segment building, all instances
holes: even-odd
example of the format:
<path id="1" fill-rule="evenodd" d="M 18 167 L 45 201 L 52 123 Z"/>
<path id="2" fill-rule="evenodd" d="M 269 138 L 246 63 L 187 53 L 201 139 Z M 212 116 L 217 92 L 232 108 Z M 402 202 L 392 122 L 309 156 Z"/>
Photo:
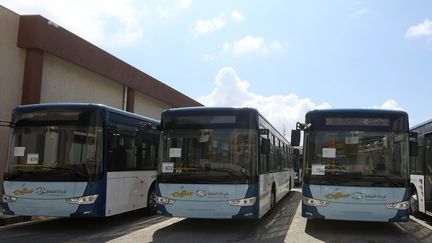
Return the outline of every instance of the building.
<path id="1" fill-rule="evenodd" d="M 39 15 L 19 15 L 0 5 L 0 83 L 1 87 L 0 104 L 0 120 L 10 120 L 12 109 L 21 104 L 64 102 L 102 103 L 117 108 L 159 119 L 162 110 L 174 107 L 203 106 L 198 102 L 192 99 L 97 47 Z M 0 181 L 2 181 L 11 130 L 6 127 L 0 127 Z"/>

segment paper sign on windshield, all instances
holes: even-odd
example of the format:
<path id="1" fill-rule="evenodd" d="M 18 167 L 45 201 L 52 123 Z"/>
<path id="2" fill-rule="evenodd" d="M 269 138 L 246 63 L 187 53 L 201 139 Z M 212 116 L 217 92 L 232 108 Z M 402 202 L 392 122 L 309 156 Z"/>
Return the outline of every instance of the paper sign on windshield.
<path id="1" fill-rule="evenodd" d="M 20 157 L 24 156 L 25 152 L 25 147 L 15 147 L 14 150 L 14 156 L 16 157 Z"/>
<path id="2" fill-rule="evenodd" d="M 325 165 L 317 164 L 313 164 L 312 167 L 312 172 L 311 170 L 312 175 L 325 175 Z"/>
<path id="3" fill-rule="evenodd" d="M 336 148 L 323 148 L 322 151 L 322 157 L 325 158 L 336 158 Z"/>
<path id="4" fill-rule="evenodd" d="M 170 148 L 169 151 L 169 157 L 172 158 L 179 158 L 181 157 L 181 153 L 182 149 L 180 148 Z"/>
<path id="5" fill-rule="evenodd" d="M 162 165 L 162 173 L 170 173 L 174 172 L 174 163 L 172 162 L 163 162 Z"/>
<path id="6" fill-rule="evenodd" d="M 27 155 L 27 164 L 38 164 L 38 162 L 39 158 L 38 153 L 30 153 L 28 154 Z"/>

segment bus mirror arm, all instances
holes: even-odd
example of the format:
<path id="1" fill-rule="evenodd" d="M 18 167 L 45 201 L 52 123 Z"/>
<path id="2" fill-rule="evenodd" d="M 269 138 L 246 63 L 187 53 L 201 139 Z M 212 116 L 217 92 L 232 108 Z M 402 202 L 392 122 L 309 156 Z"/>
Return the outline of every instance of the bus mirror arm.
<path id="1" fill-rule="evenodd" d="M 8 127 L 13 128 L 15 127 L 15 123 L 14 123 L 11 121 L 0 120 L 0 127 Z"/>
<path id="2" fill-rule="evenodd" d="M 296 130 L 303 130 L 303 131 L 307 130 L 311 127 L 311 123 L 306 123 L 308 124 L 297 122 L 296 125 Z"/>

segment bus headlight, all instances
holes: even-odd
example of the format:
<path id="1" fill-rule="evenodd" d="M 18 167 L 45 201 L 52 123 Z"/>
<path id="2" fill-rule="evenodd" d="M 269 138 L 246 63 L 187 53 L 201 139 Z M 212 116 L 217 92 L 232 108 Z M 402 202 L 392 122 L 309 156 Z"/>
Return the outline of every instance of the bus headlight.
<path id="1" fill-rule="evenodd" d="M 4 203 L 11 203 L 16 202 L 17 198 L 15 197 L 4 194 L 3 195 L 2 199 Z"/>
<path id="2" fill-rule="evenodd" d="M 95 203 L 96 200 L 98 196 L 98 194 L 94 194 L 94 195 L 79 197 L 72 198 L 68 198 L 66 199 L 67 203 L 74 204 L 86 205 Z"/>
<path id="3" fill-rule="evenodd" d="M 409 201 L 403 201 L 403 202 L 387 203 L 385 205 L 387 208 L 392 209 L 401 210 L 405 210 L 409 208 L 410 206 Z"/>
<path id="4" fill-rule="evenodd" d="M 238 199 L 232 200 L 228 200 L 228 203 L 232 206 L 250 206 L 254 205 L 256 201 L 256 197 L 252 197 L 250 198 Z"/>
<path id="5" fill-rule="evenodd" d="M 303 203 L 309 206 L 321 207 L 326 206 L 330 203 L 329 202 L 321 200 L 309 198 L 307 197 L 303 197 Z"/>
<path id="6" fill-rule="evenodd" d="M 155 199 L 156 203 L 159 204 L 165 205 L 168 204 L 174 204 L 176 201 L 176 199 L 167 198 L 158 196 L 156 196 Z"/>

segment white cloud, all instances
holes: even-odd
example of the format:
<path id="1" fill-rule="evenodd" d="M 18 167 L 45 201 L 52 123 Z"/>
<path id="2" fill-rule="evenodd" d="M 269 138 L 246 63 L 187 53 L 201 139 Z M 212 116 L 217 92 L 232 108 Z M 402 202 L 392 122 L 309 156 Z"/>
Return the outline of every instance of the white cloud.
<path id="1" fill-rule="evenodd" d="M 180 6 L 183 8 L 189 8 L 192 3 L 192 0 L 180 0 Z"/>
<path id="2" fill-rule="evenodd" d="M 210 54 L 206 54 L 205 56 L 204 54 L 203 60 L 206 62 L 210 62 L 216 59 L 215 58 L 214 56 Z"/>
<path id="3" fill-rule="evenodd" d="M 331 108 L 331 104 L 325 103 L 318 105 L 313 102 L 308 98 L 301 99 L 296 95 L 292 93 L 287 95 L 282 95 L 264 96 L 253 93 L 247 90 L 250 86 L 249 82 L 245 80 L 241 80 L 237 75 L 233 67 L 227 67 L 219 70 L 219 71 L 215 78 L 215 88 L 209 95 L 201 97 L 197 100 L 207 106 L 234 107 L 250 107 L 258 109 L 281 133 L 285 129 L 287 130 L 286 137 L 289 139 L 290 130 L 295 128 L 296 121 L 304 122 L 304 117 L 307 111 L 315 109 L 320 109 Z"/>
<path id="4" fill-rule="evenodd" d="M 367 8 L 364 8 L 360 9 L 352 13 L 351 12 L 351 17 L 359 17 L 365 15 L 369 13 L 369 9 Z"/>
<path id="5" fill-rule="evenodd" d="M 427 19 L 422 23 L 418 24 L 414 26 L 409 27 L 405 35 L 406 38 L 414 38 L 427 37 L 431 37 L 432 39 L 432 21 L 428 19 Z"/>
<path id="6" fill-rule="evenodd" d="M 196 36 L 203 35 L 208 33 L 217 31 L 225 27 L 224 13 L 220 13 L 219 16 L 215 17 L 211 19 L 204 20 L 200 19 L 195 22 L 195 32 Z"/>
<path id="7" fill-rule="evenodd" d="M 160 17 L 163 18 L 169 18 L 170 16 L 169 12 L 164 7 L 160 5 L 157 6 L 157 11 Z"/>
<path id="8" fill-rule="evenodd" d="M 194 31 L 194 33 L 195 37 L 218 31 L 226 27 L 227 23 L 230 22 L 228 17 L 226 20 L 224 12 L 220 12 L 218 16 L 210 19 L 200 19 L 195 22 Z M 241 12 L 235 10 L 231 12 L 231 16 L 232 22 L 237 23 L 243 22 L 245 18 Z"/>
<path id="9" fill-rule="evenodd" d="M 234 22 L 237 23 L 243 22 L 245 19 L 245 18 L 242 13 L 236 10 L 232 11 L 232 12 L 231 16 Z"/>
<path id="10" fill-rule="evenodd" d="M 239 56 L 248 54 L 253 53 L 265 55 L 269 54 L 273 52 L 279 52 L 283 50 L 283 45 L 277 41 L 272 41 L 269 45 L 265 42 L 264 38 L 260 37 L 254 37 L 249 35 L 238 41 L 233 44 L 228 43 L 224 43 L 223 48 L 223 52 L 230 53 L 234 56 Z"/>
<path id="11" fill-rule="evenodd" d="M 368 108 L 380 109 L 397 110 L 403 110 L 403 108 L 399 106 L 399 105 L 396 100 L 388 99 L 390 100 L 386 100 L 382 105 L 375 105 Z"/>
<path id="12" fill-rule="evenodd" d="M 142 4 L 138 5 L 130 0 L 117 1 L 117 0 L 94 1 L 78 0 L 65 0 L 61 1 L 39 0 L 25 1 L 3 0 L 1 4 L 22 15 L 29 14 L 39 14 L 47 18 L 68 30 L 93 43 L 101 45 L 117 45 L 132 44 L 141 40 L 144 35 L 144 31 L 140 22 L 144 16 L 148 14 L 148 8 Z"/>

